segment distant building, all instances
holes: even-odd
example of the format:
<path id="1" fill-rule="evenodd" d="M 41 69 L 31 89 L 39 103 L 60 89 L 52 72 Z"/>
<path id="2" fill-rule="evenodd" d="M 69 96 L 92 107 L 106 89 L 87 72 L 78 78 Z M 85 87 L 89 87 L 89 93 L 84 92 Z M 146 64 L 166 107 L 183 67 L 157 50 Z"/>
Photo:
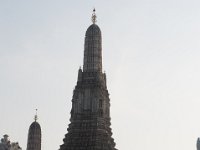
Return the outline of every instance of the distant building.
<path id="1" fill-rule="evenodd" d="M 19 146 L 18 142 L 15 142 L 11 143 L 11 145 L 10 150 L 21 150 L 23 149 Z"/>
<path id="2" fill-rule="evenodd" d="M 6 136 L 5 134 L 1 140 L 0 145 L 0 150 L 21 150 L 23 149 L 19 146 L 18 142 L 10 142 L 9 138 L 7 137 L 9 137 L 6 133 Z"/>
<path id="3" fill-rule="evenodd" d="M 25 150 L 41 150 L 41 129 L 40 125 L 37 121 L 37 114 L 36 114 L 34 119 L 36 120 L 30 125 L 28 135 L 27 145 L 27 149 Z"/>
<path id="4" fill-rule="evenodd" d="M 10 137 L 8 135 L 4 135 L 2 139 L 1 140 L 0 146 L 0 150 L 9 150 L 10 148 L 10 141 L 8 137 Z"/>
<path id="5" fill-rule="evenodd" d="M 200 138 L 198 138 L 197 141 L 196 145 L 197 149 L 198 150 L 200 150 Z"/>

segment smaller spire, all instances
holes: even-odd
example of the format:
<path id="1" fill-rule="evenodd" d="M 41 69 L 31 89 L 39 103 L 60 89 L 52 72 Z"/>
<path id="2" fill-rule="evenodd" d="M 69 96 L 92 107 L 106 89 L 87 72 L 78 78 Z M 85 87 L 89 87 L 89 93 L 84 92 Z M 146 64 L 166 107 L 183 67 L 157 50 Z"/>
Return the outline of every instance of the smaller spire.
<path id="1" fill-rule="evenodd" d="M 96 17 L 97 18 L 95 11 L 96 11 L 94 7 L 93 12 L 91 19 L 93 24 L 95 24 L 97 21 Z"/>
<path id="2" fill-rule="evenodd" d="M 37 112 L 37 108 L 36 111 L 36 113 L 34 117 L 35 123 L 38 119 Z"/>

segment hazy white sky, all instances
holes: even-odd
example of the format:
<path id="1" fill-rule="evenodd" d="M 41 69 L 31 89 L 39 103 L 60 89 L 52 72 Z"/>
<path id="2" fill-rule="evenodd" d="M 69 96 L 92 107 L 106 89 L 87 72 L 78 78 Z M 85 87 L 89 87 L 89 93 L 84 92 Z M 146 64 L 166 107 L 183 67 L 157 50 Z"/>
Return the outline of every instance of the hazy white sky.
<path id="1" fill-rule="evenodd" d="M 29 125 L 33 122 L 33 117 L 35 113 L 35 108 L 38 108 L 39 122 L 42 128 L 42 150 L 54 150 L 59 148 L 66 133 L 69 121 L 71 105 L 72 93 L 76 83 L 79 65 L 82 65 L 83 55 L 84 34 L 87 28 L 91 23 L 90 19 L 93 7 L 96 7 L 98 23 L 102 31 L 103 39 L 103 55 L 104 69 L 107 74 L 108 85 L 111 101 L 111 111 L 113 136 L 119 150 L 179 150 L 194 150 L 197 138 L 200 134 L 200 26 L 200 0 L 194 0 L 100 0 L 75 1 L 65 0 L 36 0 L 32 1 L 22 0 L 0 0 L 0 7 L 0 131 L 0 135 L 9 134 L 11 141 L 18 141 L 25 150 Z"/>

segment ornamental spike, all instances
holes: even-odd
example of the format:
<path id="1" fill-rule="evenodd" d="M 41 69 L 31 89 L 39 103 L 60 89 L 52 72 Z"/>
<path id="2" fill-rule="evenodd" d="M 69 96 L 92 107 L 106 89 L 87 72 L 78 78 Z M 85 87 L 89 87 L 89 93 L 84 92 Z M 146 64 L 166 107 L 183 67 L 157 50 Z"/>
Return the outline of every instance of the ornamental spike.
<path id="1" fill-rule="evenodd" d="M 97 21 L 97 17 L 95 11 L 96 11 L 94 7 L 93 12 L 91 19 L 93 24 L 95 24 Z"/>
<path id="2" fill-rule="evenodd" d="M 36 108 L 36 113 L 34 117 L 35 123 L 38 119 L 37 110 Z"/>

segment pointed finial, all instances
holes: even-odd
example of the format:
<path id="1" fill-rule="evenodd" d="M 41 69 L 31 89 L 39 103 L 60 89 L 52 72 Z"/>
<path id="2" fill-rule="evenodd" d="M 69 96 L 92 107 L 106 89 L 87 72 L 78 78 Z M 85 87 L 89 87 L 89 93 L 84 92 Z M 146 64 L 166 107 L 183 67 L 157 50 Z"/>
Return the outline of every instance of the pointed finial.
<path id="1" fill-rule="evenodd" d="M 93 24 L 94 24 L 98 21 L 96 19 L 97 17 L 95 11 L 96 11 L 94 7 L 92 17 L 91 19 Z"/>
<path id="2" fill-rule="evenodd" d="M 36 113 L 34 117 L 35 123 L 38 119 L 37 112 L 37 108 L 36 111 Z"/>

